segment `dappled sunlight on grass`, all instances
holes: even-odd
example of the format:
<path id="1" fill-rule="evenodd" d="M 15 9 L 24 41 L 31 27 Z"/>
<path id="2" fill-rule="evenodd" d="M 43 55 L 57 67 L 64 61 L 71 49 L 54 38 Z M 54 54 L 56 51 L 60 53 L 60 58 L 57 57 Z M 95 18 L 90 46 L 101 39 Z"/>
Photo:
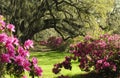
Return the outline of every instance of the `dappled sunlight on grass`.
<path id="1" fill-rule="evenodd" d="M 31 52 L 31 57 L 36 57 L 40 60 L 37 61 L 39 61 L 39 65 L 47 65 L 45 64 L 50 65 L 52 65 L 56 63 L 61 62 L 63 59 L 64 61 L 64 56 L 69 55 L 69 53 L 61 52 L 62 53 L 58 52 L 51 51 L 53 52 Z"/>

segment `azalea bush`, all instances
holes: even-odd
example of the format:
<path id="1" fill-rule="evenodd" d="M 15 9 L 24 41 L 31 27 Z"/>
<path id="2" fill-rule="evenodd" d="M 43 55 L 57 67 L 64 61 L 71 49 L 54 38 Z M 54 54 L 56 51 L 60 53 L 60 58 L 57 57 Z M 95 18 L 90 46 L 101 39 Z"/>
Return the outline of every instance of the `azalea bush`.
<path id="1" fill-rule="evenodd" d="M 4 20 L 4 18 L 1 14 L 0 16 L 0 71 L 1 69 L 0 74 L 0 78 L 5 78 L 4 76 L 7 74 L 11 76 L 14 76 L 16 78 L 27 78 L 24 74 L 25 71 L 28 71 L 30 76 L 32 76 L 32 78 L 34 78 L 34 76 L 40 76 L 42 75 L 42 71 L 41 67 L 40 67 L 37 65 L 38 63 L 37 59 L 34 56 L 31 61 L 30 59 L 29 61 L 29 55 L 30 57 L 29 50 L 31 48 L 33 48 L 33 41 L 28 39 L 27 42 L 26 40 L 24 44 L 22 44 L 20 43 L 17 37 L 16 37 L 11 33 L 15 32 L 15 26 L 12 24 L 6 23 Z"/>
<path id="2" fill-rule="evenodd" d="M 44 41 L 40 41 L 40 45 L 43 45 L 48 47 L 54 50 L 60 50 L 60 49 L 65 43 L 61 37 L 57 37 L 54 36 L 50 37 L 49 36 L 48 40 Z"/>
<path id="3" fill-rule="evenodd" d="M 73 39 L 69 39 L 65 41 L 60 37 L 57 37 L 54 36 L 50 37 L 46 40 L 40 41 L 40 45 L 44 46 L 48 46 L 47 47 L 53 50 L 62 51 L 68 52 L 68 51 L 70 44 L 74 42 L 74 40 Z"/>
<path id="4" fill-rule="evenodd" d="M 74 61 L 78 61 L 79 65 L 79 68 L 84 71 L 93 71 L 97 73 L 98 73 L 102 74 L 99 76 L 102 78 L 115 78 L 120 77 L 119 75 L 120 73 L 120 36 L 116 34 L 112 35 L 104 34 L 106 35 L 101 35 L 99 38 L 95 39 L 89 36 L 87 36 L 83 39 L 85 40 L 76 44 L 72 44 L 70 47 L 70 53 L 73 55 L 69 56 L 66 56 L 64 61 L 60 63 L 54 65 L 53 72 L 53 73 L 58 74 L 61 70 L 63 68 L 70 70 L 72 69 L 72 62 Z M 64 78 L 66 77 L 61 77 Z"/>

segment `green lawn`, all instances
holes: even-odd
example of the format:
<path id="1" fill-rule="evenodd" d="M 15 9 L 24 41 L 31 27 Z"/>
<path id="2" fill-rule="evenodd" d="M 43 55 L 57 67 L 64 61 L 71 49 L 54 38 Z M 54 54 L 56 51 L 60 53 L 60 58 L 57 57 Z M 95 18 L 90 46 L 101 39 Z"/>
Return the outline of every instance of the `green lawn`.
<path id="1" fill-rule="evenodd" d="M 85 72 L 80 71 L 77 63 L 73 63 L 73 67 L 71 71 L 69 70 L 64 70 L 64 69 L 59 73 L 61 74 L 56 75 L 52 73 L 52 69 L 54 64 L 57 63 L 62 62 L 64 60 L 64 56 L 69 55 L 69 53 L 63 52 L 56 52 L 53 51 L 49 52 L 31 52 L 31 57 L 37 57 L 39 62 L 39 66 L 41 66 L 43 70 L 43 74 L 41 78 L 55 78 L 57 76 L 62 74 L 72 76 L 76 74 L 81 74 Z"/>
<path id="2" fill-rule="evenodd" d="M 70 76 L 72 78 L 85 78 L 87 77 L 83 77 L 79 74 L 83 74 L 86 72 L 80 71 L 80 70 L 78 66 L 78 63 L 77 62 L 73 62 L 72 64 L 72 68 L 73 67 L 71 71 L 70 70 L 66 70 L 63 68 L 61 72 L 57 75 L 56 75 L 53 73 L 52 72 L 53 65 L 56 63 L 62 62 L 63 61 L 65 56 L 70 55 L 70 53 L 62 52 L 48 51 L 50 52 L 31 52 L 30 55 L 31 57 L 30 58 L 34 57 L 38 58 L 38 64 L 41 68 L 42 66 L 43 72 L 43 73 L 42 77 L 39 78 L 55 78 L 60 75 L 61 75 L 61 74 Z M 29 78 L 32 78 L 30 77 L 29 76 L 27 72 L 26 73 L 25 71 L 25 75 Z M 10 78 L 12 77 L 9 77 L 7 74 L 5 78 Z M 39 77 L 34 77 L 37 78 Z M 14 78 L 13 76 L 12 78 Z"/>

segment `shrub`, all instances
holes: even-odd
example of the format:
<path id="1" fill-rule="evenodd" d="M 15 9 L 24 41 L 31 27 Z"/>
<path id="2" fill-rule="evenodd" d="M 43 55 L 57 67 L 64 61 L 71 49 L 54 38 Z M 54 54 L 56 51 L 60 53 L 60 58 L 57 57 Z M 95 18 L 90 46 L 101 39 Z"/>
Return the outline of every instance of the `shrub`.
<path id="1" fill-rule="evenodd" d="M 55 36 L 51 37 L 47 40 L 47 46 L 53 49 L 55 49 L 59 48 L 63 41 L 63 39 L 59 37 L 53 37 Z"/>
<path id="2" fill-rule="evenodd" d="M 57 37 L 53 36 L 47 39 L 49 40 L 46 41 L 40 41 L 40 45 L 46 46 L 52 49 L 53 50 L 60 50 L 61 48 L 65 43 L 61 37 Z"/>
<path id="3" fill-rule="evenodd" d="M 37 61 L 37 60 L 34 56 L 34 58 L 31 59 L 33 60 L 29 60 L 29 49 L 32 48 L 33 48 L 33 41 L 28 39 L 23 45 L 24 46 L 20 45 L 20 44 L 19 40 L 11 33 L 14 32 L 15 32 L 15 26 L 12 24 L 8 24 L 3 20 L 3 16 L 1 14 L 0 17 L 0 71 L 1 69 L 0 74 L 0 78 L 6 78 L 4 77 L 6 73 L 7 74 L 15 77 L 16 78 L 26 78 L 23 73 L 26 71 L 28 71 L 30 75 L 34 78 L 34 76 L 41 76 L 42 72 L 42 70 L 39 66 L 38 68 Z"/>
<path id="4" fill-rule="evenodd" d="M 77 60 L 79 62 L 79 66 L 81 70 L 88 71 L 92 71 L 89 69 L 93 68 L 93 71 L 100 73 L 101 73 L 101 77 L 104 78 L 104 77 L 107 78 L 115 78 L 119 76 L 120 72 L 120 44 L 119 39 L 120 41 L 120 36 L 116 34 L 112 35 L 104 34 L 106 35 L 102 35 L 97 39 L 93 39 L 92 37 L 88 36 L 85 37 L 83 42 L 80 42 L 76 44 L 71 45 L 70 48 L 70 53 L 73 55 L 69 56 L 66 56 L 64 61 L 60 63 L 54 65 L 53 72 L 56 74 L 60 72 L 62 67 L 66 68 L 64 69 L 68 69 L 71 70 L 72 69 L 71 60 Z"/>
<path id="5" fill-rule="evenodd" d="M 45 41 L 44 39 L 44 41 L 40 41 L 40 43 L 39 44 L 43 46 L 46 46 L 51 49 L 54 50 L 62 51 L 63 53 L 63 51 L 68 52 L 69 47 L 71 43 L 73 43 L 74 40 L 73 39 L 69 39 L 65 41 L 60 37 L 57 37 L 53 36 L 49 38 L 47 38 L 49 39 Z"/>

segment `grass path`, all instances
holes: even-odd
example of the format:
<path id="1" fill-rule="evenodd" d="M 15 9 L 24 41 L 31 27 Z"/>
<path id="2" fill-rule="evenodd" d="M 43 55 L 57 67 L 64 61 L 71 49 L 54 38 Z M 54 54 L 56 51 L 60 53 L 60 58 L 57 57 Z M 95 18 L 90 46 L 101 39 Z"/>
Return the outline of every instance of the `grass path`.
<path id="1" fill-rule="evenodd" d="M 39 62 L 39 66 L 41 66 L 43 70 L 43 76 L 40 78 L 56 78 L 54 77 L 59 76 L 52 73 L 53 64 L 54 65 L 56 63 L 62 62 L 64 60 L 64 56 L 69 55 L 69 53 L 61 52 L 56 52 L 52 51 L 50 52 L 33 52 L 29 53 L 31 54 L 31 57 L 37 57 Z M 62 69 L 61 73 L 65 75 L 67 75 L 71 76 L 76 74 L 85 73 L 80 71 L 77 63 L 73 63 L 73 67 L 71 71 L 70 70 L 66 70 Z M 60 73 L 59 75 L 61 75 Z"/>

